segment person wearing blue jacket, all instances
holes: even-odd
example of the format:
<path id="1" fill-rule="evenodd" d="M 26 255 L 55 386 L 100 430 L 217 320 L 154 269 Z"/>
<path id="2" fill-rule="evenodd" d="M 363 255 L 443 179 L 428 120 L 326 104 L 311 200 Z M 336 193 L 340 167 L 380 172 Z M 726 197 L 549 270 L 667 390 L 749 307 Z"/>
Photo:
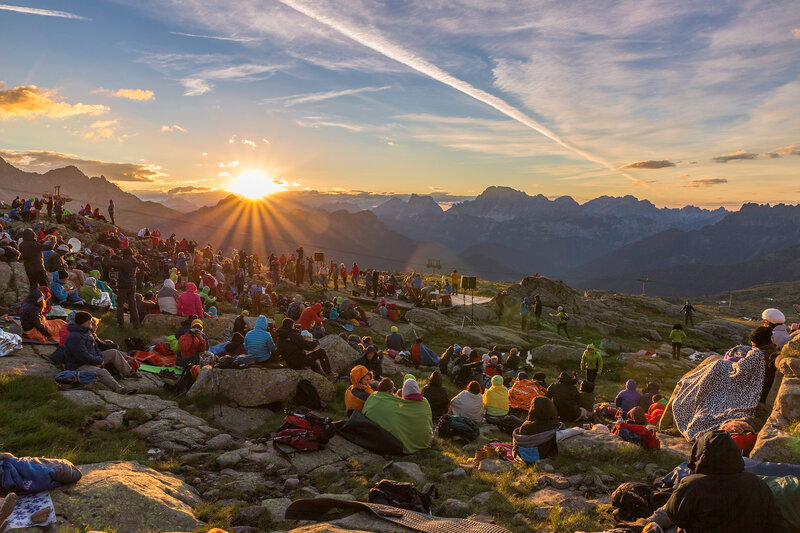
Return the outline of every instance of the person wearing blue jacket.
<path id="1" fill-rule="evenodd" d="M 64 286 L 64 281 L 60 279 L 60 275 L 59 272 L 53 272 L 53 278 L 49 285 L 50 291 L 53 299 L 59 304 L 63 304 L 66 302 L 77 305 L 85 305 L 86 302 L 81 298 L 80 298 L 75 290 L 67 291 Z"/>
<path id="2" fill-rule="evenodd" d="M 124 358 L 124 354 L 116 348 L 113 343 L 99 340 L 95 335 L 96 325 L 93 317 L 89 312 L 81 311 L 75 314 L 75 322 L 67 326 L 68 334 L 64 344 L 65 362 L 66 370 L 90 372 L 96 373 L 100 382 L 118 394 L 134 394 L 136 389 L 127 388 L 118 383 L 111 374 L 104 366 L 113 367 L 117 374 L 126 377 L 138 377 Z"/>
<path id="3" fill-rule="evenodd" d="M 273 339 L 268 330 L 268 322 L 266 316 L 259 315 L 252 330 L 246 334 L 244 344 L 248 354 L 254 356 L 258 363 L 262 363 L 269 360 L 276 347 Z"/>

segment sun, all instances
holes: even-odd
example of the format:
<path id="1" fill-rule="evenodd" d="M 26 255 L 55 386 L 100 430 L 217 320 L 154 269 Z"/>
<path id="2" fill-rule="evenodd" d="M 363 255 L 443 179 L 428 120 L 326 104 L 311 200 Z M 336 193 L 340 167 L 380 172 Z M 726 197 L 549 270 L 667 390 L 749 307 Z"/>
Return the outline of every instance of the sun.
<path id="1" fill-rule="evenodd" d="M 277 192 L 285 190 L 285 185 L 262 172 L 253 170 L 254 171 L 244 171 L 237 176 L 231 183 L 228 188 L 232 192 L 252 200 L 256 200 Z"/>

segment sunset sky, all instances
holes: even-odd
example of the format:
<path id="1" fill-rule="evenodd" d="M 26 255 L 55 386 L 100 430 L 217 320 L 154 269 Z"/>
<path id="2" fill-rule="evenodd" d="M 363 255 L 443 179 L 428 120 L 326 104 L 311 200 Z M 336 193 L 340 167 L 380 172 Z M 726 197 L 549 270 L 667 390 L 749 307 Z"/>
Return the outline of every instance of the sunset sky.
<path id="1" fill-rule="evenodd" d="M 0 156 L 19 167 L 39 171 L 72 163 L 91 175 L 104 174 L 127 190 L 156 192 L 178 187 L 229 188 L 242 172 L 264 173 L 279 181 L 281 188 L 435 194 L 439 197 L 476 195 L 489 185 L 506 185 L 531 193 L 588 200 L 597 196 L 632 194 L 660 205 L 739 206 L 743 201 L 800 202 L 800 10 L 796 1 L 622 2 L 419 1 L 411 2 L 276 0 L 146 0 L 103 2 L 58 2 L 41 0 L 0 5 Z"/>

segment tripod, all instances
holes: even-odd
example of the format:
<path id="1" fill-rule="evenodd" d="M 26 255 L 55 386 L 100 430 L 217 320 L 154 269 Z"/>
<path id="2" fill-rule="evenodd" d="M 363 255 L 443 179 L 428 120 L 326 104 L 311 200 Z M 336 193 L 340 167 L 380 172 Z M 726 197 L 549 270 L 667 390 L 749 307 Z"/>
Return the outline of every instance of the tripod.
<path id="1" fill-rule="evenodd" d="M 474 321 L 474 289 L 470 289 L 471 303 L 471 316 L 467 316 L 466 309 L 466 293 L 462 288 L 462 307 L 464 310 L 464 315 L 462 319 L 462 323 L 461 328 L 463 330 L 467 321 L 468 321 L 472 327 L 475 327 L 476 325 Z"/>

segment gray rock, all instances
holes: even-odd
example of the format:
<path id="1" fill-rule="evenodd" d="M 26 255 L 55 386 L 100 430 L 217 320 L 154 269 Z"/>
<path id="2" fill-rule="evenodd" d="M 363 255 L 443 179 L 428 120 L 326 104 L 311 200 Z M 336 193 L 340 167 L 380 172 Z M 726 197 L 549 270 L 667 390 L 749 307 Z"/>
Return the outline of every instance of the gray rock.
<path id="1" fill-rule="evenodd" d="M 654 463 L 650 463 L 650 464 L 645 465 L 644 470 L 647 475 L 651 476 L 659 469 L 659 465 Z"/>
<path id="2" fill-rule="evenodd" d="M 531 358 L 534 362 L 552 363 L 575 362 L 579 361 L 581 354 L 577 349 L 555 344 L 546 344 L 534 348 L 529 351 Z"/>
<path id="3" fill-rule="evenodd" d="M 556 489 L 567 489 L 570 485 L 570 481 L 566 477 L 556 474 L 547 474 L 539 477 L 538 484 L 543 487 L 548 485 Z"/>
<path id="4" fill-rule="evenodd" d="M 651 340 L 657 341 L 661 341 L 662 339 L 661 335 L 655 330 L 653 329 L 642 329 L 641 332 L 645 337 Z"/>
<path id="5" fill-rule="evenodd" d="M 529 500 L 538 507 L 552 507 L 557 505 L 564 509 L 574 512 L 588 512 L 596 508 L 596 504 L 590 502 L 570 491 L 565 490 L 543 489 L 532 494 Z"/>
<path id="6" fill-rule="evenodd" d="M 276 522 L 284 521 L 285 513 L 292 501 L 288 498 L 274 498 L 272 499 L 267 499 L 262 501 L 262 506 L 268 509 L 273 520 Z"/>
<path id="7" fill-rule="evenodd" d="M 579 474 L 575 474 L 577 475 L 570 476 L 565 479 L 568 481 L 569 485 L 575 486 L 579 485 L 584 482 L 584 476 Z M 567 488 L 565 487 L 561 487 L 562 488 Z M 559 487 L 555 487 L 555 488 L 559 488 Z"/>
<path id="8" fill-rule="evenodd" d="M 442 474 L 442 478 L 447 480 L 452 479 L 457 479 L 466 477 L 468 475 L 464 469 L 459 467 L 452 471 Z"/>
<path id="9" fill-rule="evenodd" d="M 124 423 L 124 411 L 116 411 L 111 413 L 106 417 L 105 421 L 110 429 L 116 429 L 121 427 Z"/>
<path id="10" fill-rule="evenodd" d="M 466 516 L 469 511 L 469 504 L 465 502 L 452 498 L 443 501 L 439 508 L 439 515 L 447 517 L 461 517 Z"/>
<path id="11" fill-rule="evenodd" d="M 600 350 L 607 353 L 611 355 L 616 355 L 618 354 L 623 350 L 620 344 L 616 342 L 605 338 L 601 340 L 601 341 L 599 346 Z"/>
<path id="12" fill-rule="evenodd" d="M 504 461 L 492 459 L 485 459 L 480 462 L 478 467 L 478 471 L 492 473 L 496 473 L 505 471 L 513 469 L 514 467 L 512 463 L 508 461 Z"/>
<path id="13" fill-rule="evenodd" d="M 300 482 L 298 478 L 294 477 L 296 478 L 289 478 L 285 480 L 284 485 L 284 490 L 289 491 L 290 491 L 294 490 L 298 488 Z"/>
<path id="14" fill-rule="evenodd" d="M 477 494 L 470 499 L 470 504 L 478 507 L 482 507 L 486 505 L 494 492 L 490 491 L 486 491 Z"/>
<path id="15" fill-rule="evenodd" d="M 427 483 L 427 479 L 421 469 L 416 463 L 406 462 L 393 462 L 392 468 L 396 469 L 402 473 L 407 477 L 419 483 Z"/>
<path id="16" fill-rule="evenodd" d="M 119 407 L 109 404 L 91 390 L 81 389 L 74 389 L 60 392 L 63 396 L 75 404 L 85 407 L 92 407 L 96 406 L 105 407 L 110 410 L 118 410 Z"/>
<path id="17" fill-rule="evenodd" d="M 156 396 L 144 394 L 130 395 L 123 395 L 107 390 L 98 390 L 98 394 L 107 402 L 115 405 L 124 409 L 138 408 L 149 413 L 158 413 L 167 409 L 178 408 L 177 402 L 169 400 L 164 400 Z M 157 315 L 148 315 L 152 317 Z"/>
<path id="18" fill-rule="evenodd" d="M 235 442 L 232 436 L 228 434 L 222 433 L 208 440 L 206 444 L 210 449 L 215 450 L 227 450 L 231 449 L 235 446 Z"/>
<path id="19" fill-rule="evenodd" d="M 224 453 L 217 457 L 216 462 L 221 468 L 229 468 L 236 465 L 242 461 L 242 456 L 235 451 L 230 451 Z"/>

